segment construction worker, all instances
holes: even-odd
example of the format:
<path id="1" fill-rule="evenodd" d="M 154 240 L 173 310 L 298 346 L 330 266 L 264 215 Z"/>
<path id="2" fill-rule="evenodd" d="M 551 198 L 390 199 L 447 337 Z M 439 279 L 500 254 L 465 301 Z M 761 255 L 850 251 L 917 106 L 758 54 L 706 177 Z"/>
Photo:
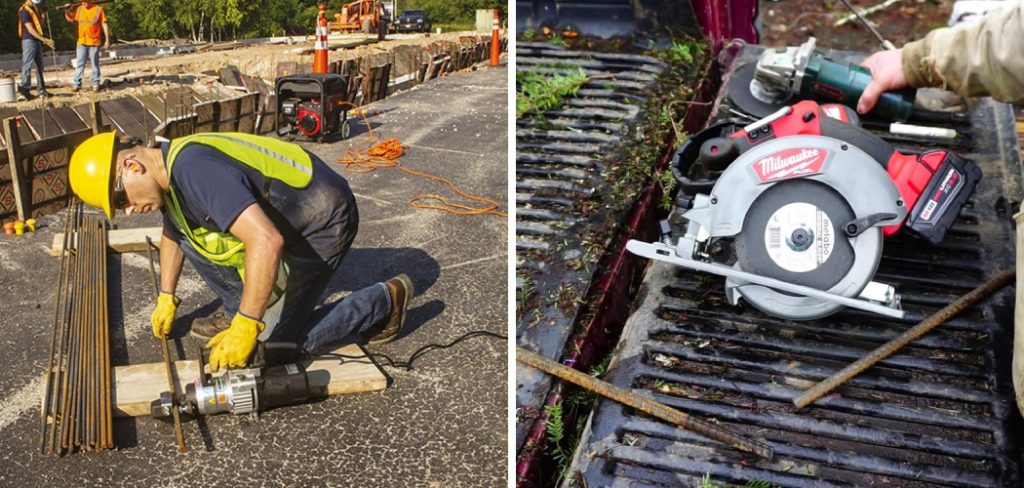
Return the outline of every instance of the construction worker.
<path id="1" fill-rule="evenodd" d="M 963 96 L 990 96 L 997 100 L 1015 104 L 1024 103 L 1024 59 L 1020 55 L 1024 45 L 1024 0 L 1014 0 L 995 10 L 990 11 L 977 22 L 960 24 L 953 27 L 933 30 L 923 39 L 909 43 L 901 49 L 878 52 L 867 58 L 863 65 L 871 71 L 873 79 L 859 101 L 857 110 L 863 114 L 871 110 L 883 92 L 908 87 L 937 87 L 951 91 Z M 1018 409 L 1024 414 L 1024 267 L 1024 252 L 1021 245 L 1024 228 L 1024 210 L 1014 216 L 1018 230 L 1017 278 L 1014 335 L 1011 369 Z"/>
<path id="2" fill-rule="evenodd" d="M 37 74 L 37 92 L 40 97 L 48 97 L 43 76 L 43 45 L 53 48 L 54 42 L 42 35 L 42 24 L 43 14 L 38 7 L 42 0 L 26 0 L 20 8 L 18 13 L 19 17 L 18 28 L 22 44 L 23 59 L 21 73 L 21 83 L 19 87 L 19 93 L 24 99 L 28 100 L 33 98 L 30 92 L 31 82 L 31 70 L 34 64 Z"/>
<path id="3" fill-rule="evenodd" d="M 109 49 L 110 35 L 106 17 L 103 7 L 86 0 L 82 0 L 78 6 L 69 4 L 64 13 L 66 19 L 70 22 L 78 24 L 78 36 L 76 50 L 76 63 L 73 81 L 73 91 L 80 91 L 86 57 L 91 64 L 93 91 L 100 91 L 100 74 L 99 57 L 101 44 L 105 50 Z M 101 43 L 101 26 L 104 39 Z"/>
<path id="4" fill-rule="evenodd" d="M 923 39 L 908 43 L 901 49 L 877 52 L 868 57 L 862 64 L 871 71 L 873 80 L 860 97 L 857 109 L 862 114 L 871 110 L 882 93 L 907 87 L 936 87 L 948 90 L 963 96 L 991 96 L 997 100 L 1017 104 L 1024 103 L 1024 59 L 1019 55 L 1024 48 L 1024 0 L 1007 1 L 1004 7 L 989 12 L 977 22 L 960 24 L 953 27 L 933 30 Z"/>
<path id="5" fill-rule="evenodd" d="M 154 149 L 118 140 L 114 132 L 93 135 L 76 149 L 69 164 L 70 187 L 83 202 L 101 208 L 110 219 L 118 208 L 128 215 L 162 210 L 164 219 L 160 250 L 160 294 L 151 318 L 155 337 L 168 336 L 180 300 L 174 295 L 183 263 L 187 259 L 222 301 L 227 315 L 192 324 L 192 334 L 209 339 L 211 369 L 245 366 L 258 340 L 296 344 L 295 350 L 267 363 L 292 361 L 299 355 L 317 355 L 345 344 L 367 340 L 371 343 L 389 342 L 402 332 L 410 299 L 414 296 L 413 284 L 405 274 L 357 291 L 345 298 L 313 309 L 355 238 L 358 225 L 357 205 L 346 180 L 301 146 L 271 138 L 241 133 L 203 133 L 179 138 Z"/>

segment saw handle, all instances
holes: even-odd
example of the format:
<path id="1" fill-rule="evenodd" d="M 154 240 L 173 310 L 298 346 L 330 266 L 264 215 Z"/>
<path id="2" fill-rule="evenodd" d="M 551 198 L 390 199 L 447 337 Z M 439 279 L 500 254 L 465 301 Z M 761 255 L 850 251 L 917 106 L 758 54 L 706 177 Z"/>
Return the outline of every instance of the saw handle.
<path id="1" fill-rule="evenodd" d="M 806 100 L 792 105 L 788 114 L 783 115 L 770 123 L 749 131 L 750 126 L 729 136 L 735 140 L 741 154 L 757 145 L 777 138 L 797 135 L 824 136 L 843 141 L 862 150 L 878 162 L 883 168 L 887 168 L 890 160 L 896 150 L 883 139 L 858 126 L 859 119 L 854 111 L 845 105 L 834 104 L 820 105 L 813 101 Z"/>

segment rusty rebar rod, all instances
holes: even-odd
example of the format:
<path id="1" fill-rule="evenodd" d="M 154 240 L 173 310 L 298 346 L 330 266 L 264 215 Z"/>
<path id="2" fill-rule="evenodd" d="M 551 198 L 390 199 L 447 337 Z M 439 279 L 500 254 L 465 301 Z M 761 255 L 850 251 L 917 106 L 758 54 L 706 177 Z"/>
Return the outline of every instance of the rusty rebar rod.
<path id="1" fill-rule="evenodd" d="M 64 233 L 61 246 L 61 260 L 55 294 L 54 320 L 49 351 L 49 361 L 47 371 L 47 381 L 44 402 L 41 411 L 40 440 L 40 452 L 45 453 L 49 449 L 52 453 L 53 436 L 56 431 L 58 419 L 57 415 L 58 399 L 60 386 L 59 379 L 62 366 L 62 354 L 63 326 L 66 322 L 64 310 L 66 306 L 66 284 L 69 272 L 68 267 L 70 261 L 67 256 L 69 239 L 68 234 L 71 229 L 71 221 L 74 199 L 70 199 L 67 207 L 64 222 Z"/>
<path id="2" fill-rule="evenodd" d="M 794 405 L 799 409 L 809 405 L 855 376 L 891 355 L 900 349 L 974 304 L 996 292 L 1008 284 L 1015 276 L 1015 269 L 1007 269 L 920 322 L 915 326 L 877 348 L 867 355 L 811 387 L 793 401 Z"/>
<path id="3" fill-rule="evenodd" d="M 102 318 L 101 322 L 103 333 L 103 373 L 104 379 L 103 383 L 104 405 L 103 411 L 105 416 L 105 440 L 104 447 L 109 449 L 114 447 L 112 427 L 113 429 L 110 374 L 111 375 L 110 342 L 109 331 L 110 327 L 108 303 L 109 292 L 107 275 L 108 265 L 108 237 L 106 224 L 101 222 L 102 227 L 101 238 L 101 254 L 103 275 L 102 286 Z"/>
<path id="4" fill-rule="evenodd" d="M 170 393 L 172 398 L 171 407 L 171 411 L 174 423 L 175 436 L 178 446 L 178 451 L 183 453 L 188 451 L 185 443 L 178 405 L 176 383 L 174 379 L 174 372 L 170 354 L 168 337 L 165 334 L 161 339 L 163 355 Z M 160 290 L 159 283 L 155 270 L 153 251 L 156 247 L 151 238 L 147 236 L 146 238 L 150 269 L 151 278 L 154 286 L 155 295 L 158 299 Z"/>
<path id="5" fill-rule="evenodd" d="M 613 400 L 714 440 L 719 441 L 733 448 L 752 453 L 769 460 L 773 458 L 773 448 L 768 444 L 748 438 L 740 434 L 693 417 L 633 391 L 621 388 L 545 358 L 521 347 L 516 347 L 516 361 L 546 372 L 551 375 Z"/>

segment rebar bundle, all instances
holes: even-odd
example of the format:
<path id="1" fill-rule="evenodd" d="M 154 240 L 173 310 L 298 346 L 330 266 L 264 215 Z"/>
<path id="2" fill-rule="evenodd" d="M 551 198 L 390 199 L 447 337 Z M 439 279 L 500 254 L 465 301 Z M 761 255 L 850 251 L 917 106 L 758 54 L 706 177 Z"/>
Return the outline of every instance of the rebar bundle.
<path id="1" fill-rule="evenodd" d="M 63 251 L 57 284 L 55 313 L 46 386 L 41 412 L 40 449 L 42 453 L 64 454 L 76 451 L 95 451 L 114 447 L 112 429 L 107 273 L 107 241 L 105 219 L 82 214 L 82 203 L 73 200 L 69 205 L 64 225 Z"/>

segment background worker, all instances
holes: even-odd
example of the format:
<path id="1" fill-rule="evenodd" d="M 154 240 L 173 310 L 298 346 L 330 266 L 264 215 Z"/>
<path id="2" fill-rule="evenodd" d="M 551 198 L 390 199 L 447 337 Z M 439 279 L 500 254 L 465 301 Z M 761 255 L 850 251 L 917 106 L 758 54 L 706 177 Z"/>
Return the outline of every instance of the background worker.
<path id="1" fill-rule="evenodd" d="M 93 91 L 100 91 L 100 74 L 99 51 L 101 44 L 105 50 L 109 48 L 110 35 L 105 13 L 102 7 L 87 0 L 82 0 L 79 5 L 69 5 L 64 14 L 66 19 L 70 22 L 78 24 L 78 36 L 76 50 L 76 64 L 73 82 L 73 91 L 78 91 L 81 87 L 82 80 L 86 58 L 90 60 L 92 75 Z M 105 40 L 101 43 L 101 28 Z"/>
<path id="2" fill-rule="evenodd" d="M 30 92 L 31 82 L 31 70 L 34 64 L 37 74 L 37 92 L 40 97 L 50 96 L 46 90 L 43 75 L 43 45 L 53 48 L 53 41 L 43 36 L 42 31 L 43 14 L 37 7 L 42 0 L 26 0 L 18 12 L 19 19 L 18 24 L 19 35 L 21 39 L 23 57 L 21 73 L 21 84 L 18 92 L 26 99 L 33 98 Z"/>
<path id="3" fill-rule="evenodd" d="M 1024 0 L 1011 0 L 1003 8 L 991 11 L 977 22 L 933 30 L 923 39 L 906 44 L 902 49 L 877 52 L 868 57 L 861 65 L 871 70 L 873 80 L 863 93 L 856 110 L 863 114 L 871 110 L 882 93 L 907 87 L 936 87 L 951 91 L 963 96 L 991 96 L 996 100 L 1017 104 L 1024 102 L 1024 40 Z"/>
<path id="4" fill-rule="evenodd" d="M 862 65 L 870 70 L 873 80 L 860 98 L 857 109 L 862 114 L 871 110 L 883 92 L 908 87 L 937 87 L 951 91 L 963 96 L 990 96 L 997 100 L 1015 104 L 1024 103 L 1024 57 L 1019 53 L 1024 52 L 1024 0 L 1013 0 L 1001 9 L 990 11 L 977 22 L 933 30 L 924 39 L 908 43 L 902 49 L 878 52 L 867 58 Z M 1024 211 L 1013 216 L 1018 228 L 1018 250 L 1015 319 L 1013 353 L 1011 369 L 1018 408 L 1024 414 L 1024 274 L 1021 269 L 1022 243 L 1021 227 L 1024 223 Z"/>
<path id="5" fill-rule="evenodd" d="M 265 325 L 267 307 L 278 297 L 280 312 L 264 340 L 297 344 L 299 353 L 319 354 L 352 342 L 387 342 L 397 337 L 402 330 L 414 286 L 405 274 L 354 292 L 346 298 L 314 308 L 355 238 L 358 226 L 358 209 L 347 181 L 318 158 L 297 145 L 266 137 L 237 133 L 207 133 L 178 138 L 157 148 L 118 144 L 114 132 L 92 136 L 75 150 L 68 169 L 72 190 L 86 203 L 102 208 L 110 219 L 117 208 L 129 214 L 163 210 L 164 226 L 160 252 L 160 295 L 152 316 L 153 334 L 160 338 L 169 334 L 179 301 L 174 295 L 184 260 L 188 260 L 222 301 L 230 319 L 208 324 L 211 369 L 245 366 Z M 265 358 L 269 364 L 294 360 L 294 354 L 279 359 Z"/>

